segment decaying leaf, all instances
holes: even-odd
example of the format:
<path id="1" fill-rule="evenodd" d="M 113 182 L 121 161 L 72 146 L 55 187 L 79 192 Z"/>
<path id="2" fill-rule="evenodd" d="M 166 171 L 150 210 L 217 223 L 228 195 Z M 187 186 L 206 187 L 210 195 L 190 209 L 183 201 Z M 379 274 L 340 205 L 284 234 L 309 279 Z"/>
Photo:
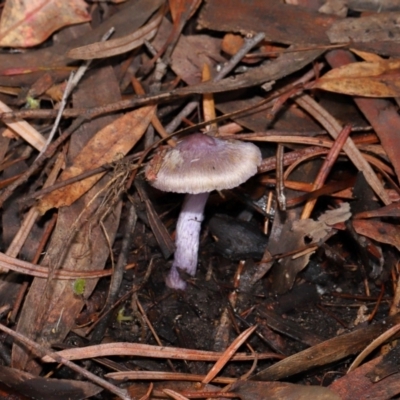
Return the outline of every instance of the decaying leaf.
<path id="1" fill-rule="evenodd" d="M 68 57 L 86 60 L 109 57 L 125 53 L 142 45 L 145 41 L 153 38 L 156 33 L 163 16 L 163 12 L 158 12 L 158 14 L 149 22 L 141 28 L 130 34 L 121 38 L 113 39 L 107 41 L 97 42 L 89 45 L 76 48 L 68 52 Z"/>
<path id="2" fill-rule="evenodd" d="M 333 230 L 332 225 L 348 220 L 351 216 L 348 203 L 344 203 L 337 209 L 328 211 L 319 217 L 317 221 L 312 219 L 296 220 L 290 220 L 293 216 L 289 217 L 289 220 L 285 222 L 282 218 L 280 212 L 276 215 L 272 229 L 272 237 L 276 234 L 276 238 L 268 242 L 268 248 L 272 255 L 283 253 L 291 252 L 304 247 L 306 239 L 310 238 L 316 243 Z M 274 289 L 279 293 L 286 293 L 293 285 L 298 273 L 304 269 L 308 264 L 311 256 L 313 252 L 310 252 L 294 258 L 287 257 L 280 259 L 273 279 L 274 283 Z"/>
<path id="3" fill-rule="evenodd" d="M 378 12 L 371 15 L 362 16 L 361 18 L 352 18 L 340 19 L 333 23 L 326 33 L 332 43 L 362 42 L 385 41 L 398 41 L 400 36 L 399 24 L 400 14 L 399 12 L 394 12 L 382 13 Z M 379 7 L 386 2 L 375 2 L 376 6 Z M 370 2 L 372 5 L 374 2 Z"/>
<path id="4" fill-rule="evenodd" d="M 102 391 L 103 389 L 92 383 L 77 380 L 53 379 L 36 376 L 23 371 L 3 366 L 0 366 L 0 381 L 24 395 L 30 394 L 30 398 L 52 400 L 56 400 L 62 398 L 73 400 L 79 400 L 94 396 Z"/>
<path id="5" fill-rule="evenodd" d="M 400 226 L 392 224 L 379 221 L 371 220 L 366 220 L 358 219 L 353 221 L 354 228 L 357 233 L 365 236 L 375 240 L 381 243 L 391 244 L 400 250 Z"/>
<path id="6" fill-rule="evenodd" d="M 350 95 L 372 97 L 396 97 L 400 96 L 400 60 L 383 60 L 378 62 L 360 62 L 348 64 L 338 68 L 333 69 L 325 74 L 324 76 L 316 81 L 315 87 L 320 89 Z"/>
<path id="7" fill-rule="evenodd" d="M 338 394 L 341 400 L 370 399 L 388 400 L 397 397 L 400 392 L 399 378 L 400 374 L 397 372 L 385 377 L 384 379 L 377 381 L 372 377 L 376 371 L 375 369 L 383 362 L 382 355 L 360 366 L 353 371 L 344 375 L 335 381 L 329 386 L 331 390 Z"/>
<path id="8" fill-rule="evenodd" d="M 65 170 L 61 176 L 61 180 L 65 180 L 78 175 L 87 170 L 96 168 L 106 163 L 110 163 L 114 161 L 118 155 L 124 155 L 134 146 L 144 133 L 154 113 L 155 106 L 147 106 L 128 113 L 104 128 L 95 135 L 85 146 L 74 160 L 73 165 Z M 105 173 L 100 173 L 91 177 L 60 189 L 53 192 L 41 199 L 38 208 L 43 213 L 50 208 L 70 205 L 90 189 Z"/>
<path id="9" fill-rule="evenodd" d="M 313 241 L 317 242 L 322 239 L 332 230 L 332 226 L 340 222 L 343 222 L 347 220 L 351 217 L 350 207 L 349 203 L 342 203 L 340 207 L 336 209 L 327 211 L 319 217 L 317 221 L 312 219 L 308 219 L 298 220 L 293 222 L 293 231 L 298 232 L 302 234 L 304 238 L 309 237 L 313 239 Z"/>
<path id="10" fill-rule="evenodd" d="M 219 31 L 230 32 L 239 32 L 243 34 L 254 34 L 254 32 L 263 32 L 266 36 L 266 40 L 277 43 L 293 44 L 302 44 L 306 43 L 321 44 L 325 44 L 329 41 L 325 31 L 336 19 L 336 17 L 324 15 L 305 7 L 298 7 L 274 0 L 253 0 L 249 1 L 237 0 L 208 0 L 202 9 L 199 18 L 199 23 L 201 27 Z"/>
<path id="11" fill-rule="evenodd" d="M 232 386 L 232 391 L 237 393 L 242 400 L 260 400 L 264 399 L 275 400 L 287 399 L 306 400 L 310 399 L 321 400 L 340 400 L 340 396 L 328 388 L 317 386 L 298 385 L 282 382 L 262 382 L 240 381 Z"/>
<path id="12" fill-rule="evenodd" d="M 29 47 L 37 45 L 46 40 L 52 33 L 61 28 L 68 25 L 86 22 L 90 20 L 90 16 L 87 11 L 87 4 L 82 0 L 72 0 L 68 1 L 58 0 L 7 0 L 5 4 L 0 23 L 0 46 L 19 47 Z"/>
<path id="13" fill-rule="evenodd" d="M 397 202 L 375 210 L 370 210 L 358 213 L 354 216 L 354 218 L 361 219 L 366 218 L 387 217 L 400 217 L 400 204 Z"/>

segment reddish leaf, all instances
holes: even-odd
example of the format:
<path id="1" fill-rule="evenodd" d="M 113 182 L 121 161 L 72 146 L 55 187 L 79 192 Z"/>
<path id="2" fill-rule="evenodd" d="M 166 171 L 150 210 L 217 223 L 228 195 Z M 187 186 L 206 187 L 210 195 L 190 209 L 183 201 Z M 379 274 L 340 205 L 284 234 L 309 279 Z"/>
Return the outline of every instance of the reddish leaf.
<path id="1" fill-rule="evenodd" d="M 68 1 L 58 0 L 7 0 L 5 4 L 0 23 L 0 46 L 19 47 L 29 47 L 37 45 L 43 42 L 55 31 L 65 26 L 75 24 L 86 22 L 90 20 L 90 15 L 86 12 L 87 4 L 82 0 L 72 0 Z"/>
<path id="2" fill-rule="evenodd" d="M 400 227 L 395 225 L 378 221 L 370 220 L 354 220 L 353 225 L 357 233 L 368 237 L 377 241 L 381 243 L 385 243 L 390 244 L 394 246 L 400 250 Z"/>

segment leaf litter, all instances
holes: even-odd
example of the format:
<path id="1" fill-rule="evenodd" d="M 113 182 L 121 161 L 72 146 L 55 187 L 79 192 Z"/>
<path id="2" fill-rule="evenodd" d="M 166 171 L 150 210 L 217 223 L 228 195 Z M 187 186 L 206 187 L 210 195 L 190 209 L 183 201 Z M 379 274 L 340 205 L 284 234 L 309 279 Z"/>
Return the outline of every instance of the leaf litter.
<path id="1" fill-rule="evenodd" d="M 0 299 L 2 341 L 0 379 L 7 393 L 22 398 L 109 398 L 110 392 L 121 399 L 170 397 L 241 398 L 389 399 L 399 395 L 397 351 L 400 287 L 398 213 L 399 189 L 398 28 L 399 9 L 394 5 L 387 14 L 360 0 L 346 2 L 297 0 L 287 1 L 150 0 L 97 2 L 21 2 L 6 0 L 0 19 L 0 79 L 2 132 L 0 138 L 0 204 L 2 209 Z M 264 157 L 256 175 L 238 188 L 210 194 L 200 238 L 198 270 L 195 276 L 180 274 L 187 284 L 186 291 L 168 289 L 165 283 L 174 250 L 175 228 L 183 199 L 180 194 L 159 192 L 146 182 L 142 171 L 151 158 L 155 175 L 167 149 L 195 131 L 228 140 L 253 141 Z M 79 74 L 68 97 L 64 83 Z"/>

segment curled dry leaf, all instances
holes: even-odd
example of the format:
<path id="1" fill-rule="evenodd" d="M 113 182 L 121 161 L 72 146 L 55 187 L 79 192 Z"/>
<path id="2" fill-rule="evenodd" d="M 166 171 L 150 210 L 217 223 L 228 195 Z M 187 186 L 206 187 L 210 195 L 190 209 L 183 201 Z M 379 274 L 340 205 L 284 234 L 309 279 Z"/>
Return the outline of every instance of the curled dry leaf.
<path id="1" fill-rule="evenodd" d="M 0 23 L 0 46 L 17 47 L 31 47 L 39 44 L 46 40 L 53 32 L 65 26 L 75 24 L 86 22 L 91 19 L 87 11 L 87 4 L 82 0 L 72 0 L 68 1 L 60 0 L 7 0 L 5 4 Z"/>
<path id="2" fill-rule="evenodd" d="M 400 96 L 400 83 L 399 79 L 400 73 L 400 60 L 384 60 L 375 62 L 360 62 L 348 64 L 338 68 L 333 69 L 316 81 L 314 87 L 325 90 L 350 95 L 372 97 L 396 97 Z"/>
<path id="3" fill-rule="evenodd" d="M 162 10 L 161 9 L 153 19 L 141 28 L 130 34 L 117 39 L 113 39 L 103 42 L 97 42 L 89 45 L 76 48 L 69 51 L 67 55 L 72 58 L 87 60 L 109 57 L 125 53 L 134 49 L 142 45 L 147 40 L 151 40 L 155 35 L 163 16 Z"/>
<path id="4" fill-rule="evenodd" d="M 325 237 L 332 230 L 334 225 L 348 220 L 351 216 L 350 207 L 349 203 L 343 203 L 337 208 L 332 210 L 328 210 L 319 217 L 317 221 L 309 218 L 301 220 L 297 220 L 293 222 L 293 231 L 302 234 L 304 238 L 311 237 L 314 242 L 317 242 Z"/>

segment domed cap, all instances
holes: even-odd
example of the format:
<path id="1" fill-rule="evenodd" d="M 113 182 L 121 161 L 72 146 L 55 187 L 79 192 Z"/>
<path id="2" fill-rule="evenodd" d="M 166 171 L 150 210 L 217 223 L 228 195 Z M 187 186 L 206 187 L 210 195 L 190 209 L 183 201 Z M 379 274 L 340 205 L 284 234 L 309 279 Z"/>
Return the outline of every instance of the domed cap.
<path id="1" fill-rule="evenodd" d="M 260 164 L 262 159 L 260 150 L 255 144 L 233 140 L 226 140 L 213 137 L 200 133 L 196 133 L 189 136 L 177 143 L 176 147 L 157 154 L 146 167 L 145 174 L 151 185 L 163 191 L 195 194 L 233 188 L 238 186 L 257 173 L 257 168 Z"/>

